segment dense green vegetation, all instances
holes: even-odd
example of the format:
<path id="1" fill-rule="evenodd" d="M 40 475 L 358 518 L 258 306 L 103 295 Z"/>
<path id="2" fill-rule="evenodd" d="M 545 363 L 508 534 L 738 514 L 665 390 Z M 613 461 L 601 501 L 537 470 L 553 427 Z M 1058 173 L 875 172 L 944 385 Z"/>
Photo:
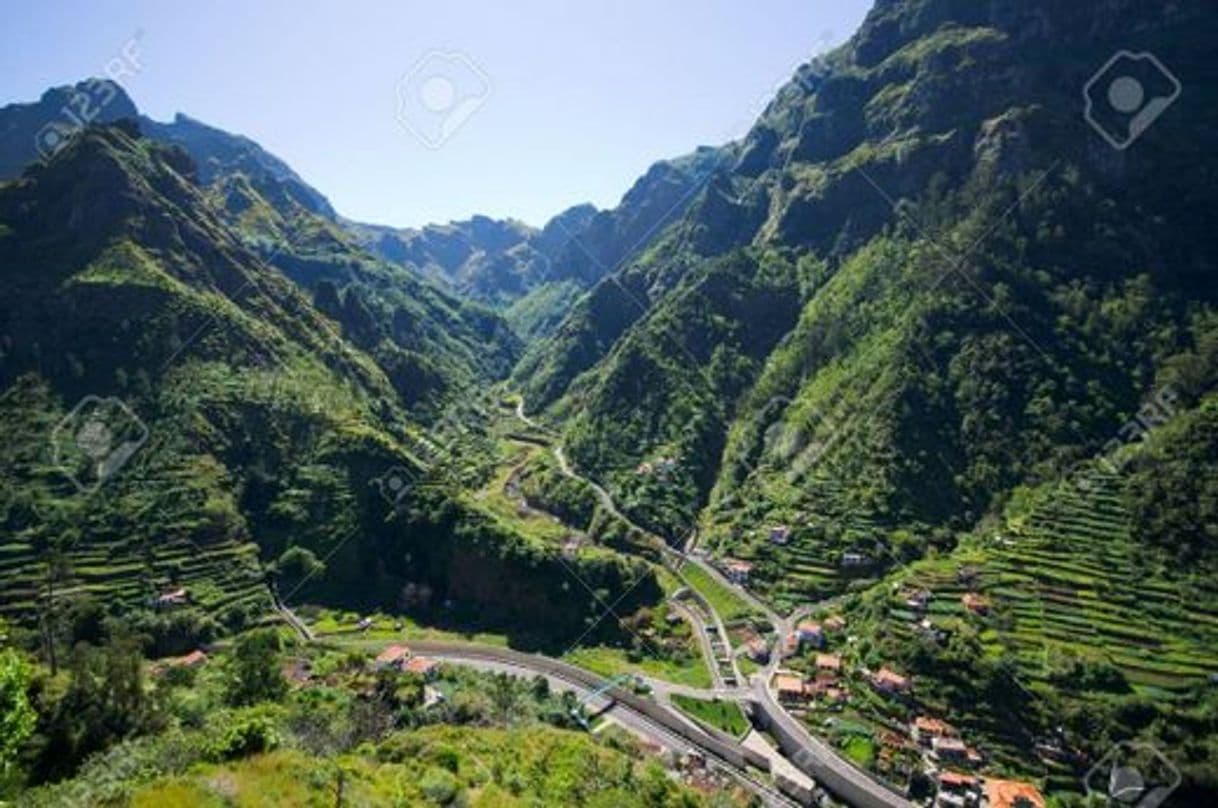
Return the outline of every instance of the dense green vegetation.
<path id="1" fill-rule="evenodd" d="M 303 804 L 339 800 L 365 805 L 442 804 L 616 805 L 683 806 L 738 804 L 728 794 L 711 803 L 675 783 L 625 735 L 608 731 L 598 739 L 576 732 L 571 694 L 552 694 L 546 681 L 445 669 L 426 685 L 418 675 L 373 667 L 368 653 L 340 648 L 282 648 L 276 633 L 256 632 L 241 636 L 230 651 L 196 668 L 169 667 L 148 681 L 141 656 L 124 642 L 79 648 L 72 668 L 57 675 L 39 668 L 34 687 L 38 726 L 29 741 L 30 707 L 14 703 L 6 686 L 0 714 L 4 727 L 25 728 L 6 739 L 6 749 L 19 750 L 30 789 L 21 794 L 25 805 L 100 804 L 146 805 Z M 3 682 L 9 682 L 11 649 L 3 650 Z M 6 769 L 5 789 L 21 780 Z M 284 670 L 294 671 L 291 684 L 284 677 Z"/>
<path id="2" fill-rule="evenodd" d="M 1080 770 L 1121 739 L 1153 740 L 1184 772 L 1186 802 L 1217 787 L 1218 341 L 1212 232 L 1214 91 L 1205 78 L 1218 19 L 1201 3 L 881 1 L 846 46 L 799 69 L 741 141 L 653 165 L 613 210 L 569 209 L 540 230 L 484 217 L 410 232 L 341 221 L 321 195 L 256 144 L 186 119 L 156 125 L 120 98 L 124 120 L 88 129 L 57 158 L 15 177 L 56 98 L 0 111 L 0 243 L 0 424 L 0 613 L 13 621 L 11 646 L 0 649 L 0 789 L 35 785 L 34 799 L 204 804 L 265 792 L 285 801 L 335 794 L 366 803 L 699 804 L 626 749 L 571 736 L 570 704 L 499 678 L 444 674 L 449 700 L 425 706 L 423 682 L 374 672 L 357 655 L 293 653 L 323 684 L 289 684 L 280 636 L 257 629 L 280 599 L 310 603 L 328 640 L 375 613 L 365 644 L 402 634 L 394 620 L 444 637 L 484 634 L 518 647 L 557 653 L 606 675 L 643 671 L 691 685 L 709 684 L 694 637 L 657 604 L 677 586 L 649 535 L 753 562 L 749 586 L 778 609 L 841 610 L 851 628 L 831 649 L 844 655 L 848 704 L 810 707 L 807 720 L 852 760 L 900 783 L 915 780 L 919 754 L 891 742 L 916 714 L 946 716 L 987 754 L 986 770 L 1038 779 L 1053 794 L 1076 792 Z M 1078 90 L 1130 34 L 1188 79 L 1187 106 L 1168 111 L 1130 150 L 1112 152 L 1080 116 Z M 72 407 L 85 396 L 120 397 L 139 445 L 111 480 Z M 727 622 L 749 616 L 748 603 L 694 564 L 680 573 Z M 179 654 L 227 641 L 223 664 L 147 679 L 142 659 Z M 736 705 L 677 699 L 693 717 L 734 734 L 747 728 Z M 863 672 L 886 664 L 913 676 L 913 695 L 891 700 L 872 691 Z M 503 379 L 544 427 L 527 427 L 511 414 Z M 590 480 L 604 486 L 630 521 L 614 515 Z M 926 590 L 928 606 L 910 605 L 909 590 Z M 810 654 L 789 661 L 811 675 Z M 558 465 L 563 450 L 582 479 Z"/>

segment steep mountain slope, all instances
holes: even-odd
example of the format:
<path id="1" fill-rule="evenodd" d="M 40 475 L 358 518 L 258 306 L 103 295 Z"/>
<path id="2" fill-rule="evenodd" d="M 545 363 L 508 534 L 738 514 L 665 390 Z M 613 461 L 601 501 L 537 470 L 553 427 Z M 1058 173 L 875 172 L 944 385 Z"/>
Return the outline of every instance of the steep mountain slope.
<path id="1" fill-rule="evenodd" d="M 865 717 L 876 744 L 923 712 L 958 721 L 1000 768 L 1046 777 L 1052 791 L 1078 790 L 1077 760 L 1098 760 L 1118 738 L 1147 738 L 1186 769 L 1186 789 L 1199 805 L 1214 784 L 1214 640 L 1218 442 L 1213 431 L 1216 243 L 1205 222 L 1214 184 L 1215 66 L 1208 53 L 1218 17 L 1205 3 L 1033 2 L 880 1 L 858 34 L 836 53 L 804 67 L 700 187 L 688 207 L 642 253 L 594 286 L 547 341 L 530 348 L 512 376 L 533 411 L 561 427 L 573 462 L 606 485 L 629 513 L 677 541 L 695 527 L 704 550 L 753 562 L 749 585 L 782 609 L 812 603 L 845 611 L 852 638 L 839 649 L 852 671 L 891 666 L 914 675 L 914 695 L 898 701 L 872 698 L 865 680 L 852 681 L 851 719 Z M 1153 52 L 1187 90 L 1127 148 L 1116 149 L 1084 117 L 1083 88 L 1122 49 Z M 1171 81 L 1140 72 L 1146 93 L 1170 97 Z M 905 591 L 931 591 L 930 610 L 911 614 Z M 983 616 L 960 604 L 968 591 L 993 603 Z"/>
<path id="2" fill-rule="evenodd" d="M 0 364 L 0 420 L 5 426 L 0 524 L 4 540 L 0 608 L 22 622 L 40 617 L 51 634 L 66 612 L 94 595 L 105 609 L 146 621 L 160 642 L 179 647 L 216 633 L 215 619 L 235 628 L 268 607 L 262 578 L 278 573 L 283 588 L 305 585 L 310 600 L 362 607 L 395 605 L 406 582 L 427 583 L 448 620 L 498 624 L 535 640 L 578 637 L 596 605 L 553 584 L 571 574 L 629 606 L 658 596 L 651 572 L 601 552 L 564 562 L 557 548 L 540 547 L 474 510 L 441 476 L 385 501 L 386 479 L 432 477 L 408 447 L 425 444 L 384 372 L 370 356 L 352 345 L 288 278 L 249 250 L 195 181 L 197 169 L 182 151 L 156 145 L 126 122 L 83 132 L 55 160 L 0 188 L 0 262 L 8 292 L 0 304 L 4 349 Z M 185 584 L 196 606 L 165 623 L 145 608 L 156 594 Z"/>
<path id="3" fill-rule="evenodd" d="M 458 390 L 504 376 L 516 358 L 519 343 L 503 321 L 485 308 L 459 299 L 410 273 L 365 253 L 338 223 L 326 197 L 302 180 L 289 166 L 254 142 L 180 115 L 167 124 L 140 115 L 119 84 L 97 79 L 50 91 L 36 104 L 16 104 L 0 109 L 1 178 L 14 177 L 23 165 L 38 158 L 39 134 L 49 127 L 63 129 L 62 137 L 41 158 L 52 160 L 79 132 L 65 112 L 87 103 L 96 120 L 136 119 L 142 132 L 155 140 L 182 149 L 192 157 L 194 178 L 208 190 L 222 216 L 247 245 L 314 295 L 320 295 L 330 304 L 327 313 L 342 325 L 344 335 L 371 353 L 384 368 L 398 393 L 421 414 L 435 411 Z"/>
<path id="4" fill-rule="evenodd" d="M 842 493 L 845 506 L 876 513 L 882 520 L 937 524 L 977 519 L 994 496 L 1029 474 L 1050 473 L 1098 448 L 1151 386 L 1154 366 L 1187 344 L 1196 307 L 1212 304 L 1210 288 L 1195 285 L 1214 260 L 1199 214 L 1209 180 L 1207 110 L 1166 116 L 1127 153 L 1111 150 L 1080 115 L 1081 87 L 1115 49 L 1118 18 L 1170 63 L 1200 80 L 1207 68 L 1191 32 L 1214 22 L 1196 3 L 1156 10 L 1131 4 L 967 4 L 879 3 L 856 38 L 827 59 L 805 66 L 697 194 L 689 209 L 638 259 L 601 283 L 576 307 L 549 343 L 530 349 L 514 374 L 531 407 L 582 413 L 572 437 L 574 459 L 620 486 L 638 461 L 675 443 L 713 447 L 723 425 L 709 422 L 688 440 L 679 407 L 705 396 L 733 424 L 714 500 L 752 500 L 739 487 L 774 475 L 756 471 L 767 429 L 786 431 L 802 446 L 824 444 L 845 420 L 863 444 L 835 440 L 817 459 L 834 464 L 834 493 L 788 492 L 782 506 L 797 513 L 799 495 L 825 502 Z M 743 369 L 747 383 L 723 395 L 709 382 L 690 388 L 687 376 L 713 377 L 707 357 L 690 348 L 685 282 L 705 271 L 706 259 L 749 245 L 782 247 L 804 267 L 803 315 L 785 320 L 790 335 L 772 355 Z M 684 372 L 651 378 L 660 410 L 641 413 L 653 426 L 642 433 L 618 427 L 623 402 L 606 383 L 635 339 L 687 366 Z M 721 463 L 693 447 L 694 478 Z M 1063 47 L 1082 30 L 1093 39 L 1086 50 Z M 617 445 L 619 452 L 606 456 L 590 447 Z"/>
<path id="5" fill-rule="evenodd" d="M 652 247 L 661 234 L 686 211 L 711 173 L 730 158 L 731 149 L 700 148 L 690 155 L 654 164 L 643 177 L 636 181 L 616 208 L 596 214 L 582 231 L 574 232 L 555 263 L 556 274 L 592 286 L 590 293 L 572 305 L 555 333 L 542 332 L 546 338 L 532 345 L 513 373 L 513 382 L 524 391 L 531 407 L 550 404 L 575 375 L 592 365 L 645 307 L 637 298 L 646 299 L 646 290 L 624 287 L 618 275 L 630 271 L 626 264 Z"/>

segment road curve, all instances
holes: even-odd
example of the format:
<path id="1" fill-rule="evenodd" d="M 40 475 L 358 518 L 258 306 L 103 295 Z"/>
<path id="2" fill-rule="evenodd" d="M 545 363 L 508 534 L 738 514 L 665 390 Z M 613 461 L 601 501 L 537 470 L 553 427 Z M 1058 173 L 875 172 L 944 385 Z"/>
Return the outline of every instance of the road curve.
<path id="1" fill-rule="evenodd" d="M 679 749 L 694 748 L 716 763 L 739 783 L 762 799 L 765 805 L 783 808 L 799 808 L 798 803 L 754 777 L 747 767 L 747 762 L 762 762 L 768 766 L 768 761 L 736 743 L 717 738 L 669 714 L 667 710 L 627 691 L 615 687 L 606 691 L 617 703 L 616 709 L 622 710 L 629 716 L 624 723 L 641 728 L 646 734 L 662 739 L 668 747 Z M 414 641 L 410 643 L 413 652 L 459 664 L 468 663 L 492 662 L 562 681 L 584 691 L 598 689 L 606 684 L 603 678 L 575 666 L 547 657 L 493 646 L 435 641 Z"/>
<path id="2" fill-rule="evenodd" d="M 785 735 L 784 751 L 799 768 L 813 777 L 837 796 L 857 808 L 913 808 L 913 803 L 850 762 L 825 742 L 815 737 L 776 701 L 769 689 L 769 681 L 780 663 L 784 639 L 798 616 L 797 612 L 784 619 L 744 587 L 735 585 L 704 559 L 673 549 L 662 542 L 666 556 L 674 556 L 681 562 L 697 564 L 717 581 L 743 597 L 749 605 L 761 611 L 772 623 L 778 637 L 771 661 L 753 681 L 753 696 L 751 700 L 764 718 L 780 730 L 776 735 L 781 741 Z M 570 466 L 559 442 L 554 442 L 552 450 L 564 475 L 586 481 L 592 488 L 607 511 L 633 526 L 632 522 L 620 513 L 608 492 L 593 481 L 581 476 Z M 536 423 L 524 415 L 524 402 L 521 396 L 517 401 L 516 414 L 526 424 L 536 427 Z M 731 647 L 718 614 L 707 604 L 710 616 L 714 619 L 728 644 L 729 653 Z M 684 580 L 676 563 L 671 567 Z"/>

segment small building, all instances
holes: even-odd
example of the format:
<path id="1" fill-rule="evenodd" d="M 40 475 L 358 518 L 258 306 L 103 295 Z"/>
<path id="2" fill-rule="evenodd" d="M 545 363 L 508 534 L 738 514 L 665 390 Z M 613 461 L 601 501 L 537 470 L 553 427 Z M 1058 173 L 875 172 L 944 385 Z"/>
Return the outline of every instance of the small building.
<path id="1" fill-rule="evenodd" d="M 840 559 L 840 567 L 856 567 L 869 565 L 870 561 L 865 554 L 855 551 L 849 551 L 843 553 Z"/>
<path id="2" fill-rule="evenodd" d="M 578 555 L 578 552 L 582 545 L 582 542 L 579 536 L 572 534 L 564 538 L 562 549 L 562 553 L 565 558 L 571 559 Z"/>
<path id="3" fill-rule="evenodd" d="M 911 737 L 922 746 L 929 747 L 935 738 L 945 737 L 952 738 L 958 737 L 956 729 L 950 724 L 940 719 L 926 716 L 918 716 L 911 726 Z"/>
<path id="4" fill-rule="evenodd" d="M 797 634 L 801 645 L 818 648 L 823 647 L 824 641 L 825 640 L 822 626 L 818 623 L 811 621 L 801 621 L 797 627 Z"/>
<path id="5" fill-rule="evenodd" d="M 815 661 L 817 670 L 829 672 L 836 674 L 840 672 L 842 663 L 840 655 L 823 653 L 817 653 Z"/>
<path id="6" fill-rule="evenodd" d="M 414 656 L 405 661 L 403 668 L 404 672 L 416 674 L 422 676 L 425 680 L 430 681 L 434 679 L 438 672 L 440 665 L 438 661 L 422 656 Z"/>
<path id="7" fill-rule="evenodd" d="M 981 616 L 988 615 L 990 608 L 990 602 L 986 597 L 972 592 L 968 592 L 962 596 L 962 603 L 968 611 Z"/>
<path id="8" fill-rule="evenodd" d="M 904 694 L 910 689 L 910 680 L 886 667 L 871 675 L 871 685 L 878 692 L 891 695 Z"/>
<path id="9" fill-rule="evenodd" d="M 411 651 L 407 646 L 401 645 L 390 645 L 377 656 L 374 663 L 374 668 L 378 670 L 385 670 L 389 669 L 404 670 L 407 662 L 411 656 Z"/>
<path id="10" fill-rule="evenodd" d="M 1029 783 L 1020 781 L 985 778 L 984 783 L 984 800 L 983 805 L 987 808 L 1044 808 L 1045 801 L 1043 796 L 1036 787 Z"/>
<path id="11" fill-rule="evenodd" d="M 938 761 L 955 762 L 964 762 L 969 759 L 968 748 L 964 742 L 958 738 L 941 736 L 932 738 L 931 743 L 932 754 Z"/>
<path id="12" fill-rule="evenodd" d="M 784 656 L 793 656 L 799 651 L 800 645 L 799 635 L 795 632 L 791 632 L 786 637 L 784 641 Z"/>
<path id="13" fill-rule="evenodd" d="M 770 529 L 769 538 L 770 542 L 777 545 L 785 545 L 790 541 L 791 530 L 789 526 L 785 525 L 776 525 Z"/>
<path id="14" fill-rule="evenodd" d="M 934 804 L 935 808 L 963 808 L 977 805 L 980 798 L 980 783 L 977 777 L 966 774 L 950 771 L 943 771 L 938 774 L 938 791 Z"/>
<path id="15" fill-rule="evenodd" d="M 930 591 L 923 589 L 910 589 L 904 590 L 900 593 L 900 598 L 906 607 L 916 612 L 921 612 L 926 609 L 931 596 Z"/>
<path id="16" fill-rule="evenodd" d="M 825 620 L 823 624 L 824 627 L 827 631 L 836 633 L 844 630 L 846 626 L 846 621 L 841 615 L 832 615 Z"/>
<path id="17" fill-rule="evenodd" d="M 801 677 L 791 673 L 779 673 L 774 676 L 773 684 L 779 702 L 785 704 L 799 704 L 805 702 L 808 692 Z"/>
<path id="18" fill-rule="evenodd" d="M 770 649 L 766 642 L 760 638 L 756 638 L 747 643 L 746 648 L 746 652 L 750 660 L 759 664 L 764 664 L 768 662 L 770 657 Z"/>
<path id="19" fill-rule="evenodd" d="M 722 567 L 725 575 L 732 582 L 739 585 L 743 585 L 748 584 L 753 567 L 750 562 L 729 558 L 723 561 Z"/>
<path id="20" fill-rule="evenodd" d="M 160 609 L 166 609 L 189 604 L 189 592 L 184 588 L 179 588 L 174 590 L 165 592 L 160 595 L 155 599 L 154 604 L 155 608 Z"/>

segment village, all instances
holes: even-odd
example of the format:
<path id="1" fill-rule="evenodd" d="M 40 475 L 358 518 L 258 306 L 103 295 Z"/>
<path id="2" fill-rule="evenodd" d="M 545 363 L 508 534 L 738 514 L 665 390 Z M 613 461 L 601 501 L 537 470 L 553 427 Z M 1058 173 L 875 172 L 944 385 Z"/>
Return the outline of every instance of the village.
<path id="1" fill-rule="evenodd" d="M 873 770 L 893 783 L 920 779 L 931 787 L 924 804 L 940 808 L 1044 808 L 1045 799 L 1035 784 L 992 774 L 993 762 L 954 725 L 926 710 L 918 697 L 914 678 L 894 663 L 868 667 L 857 659 L 844 616 L 832 613 L 798 620 L 783 636 L 755 634 L 744 645 L 749 659 L 759 665 L 768 665 L 766 686 L 784 708 L 816 734 L 832 736 L 856 765 Z M 928 615 L 932 592 L 923 588 L 903 585 L 894 588 L 890 598 L 893 611 L 902 615 L 916 634 L 936 643 L 944 641 L 949 630 Z M 961 567 L 956 578 L 965 588 L 957 608 L 961 616 L 982 620 L 992 613 L 990 598 L 975 590 L 976 570 Z M 754 562 L 727 556 L 714 562 L 718 570 L 732 585 L 746 590 L 752 581 Z M 791 528 L 777 524 L 766 531 L 769 544 L 783 546 L 791 539 Z M 838 557 L 841 567 L 856 567 L 870 562 L 864 552 L 846 551 Z"/>

